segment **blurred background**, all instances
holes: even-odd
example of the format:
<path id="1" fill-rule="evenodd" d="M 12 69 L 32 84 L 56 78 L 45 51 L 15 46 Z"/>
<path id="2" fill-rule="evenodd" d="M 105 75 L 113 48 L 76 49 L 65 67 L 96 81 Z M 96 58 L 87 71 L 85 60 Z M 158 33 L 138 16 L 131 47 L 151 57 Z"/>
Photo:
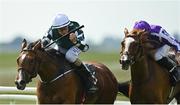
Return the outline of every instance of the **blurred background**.
<path id="1" fill-rule="evenodd" d="M 83 29 L 86 38 L 85 42 L 91 46 L 88 52 L 84 53 L 80 56 L 83 61 L 97 61 L 103 63 L 109 67 L 116 77 L 119 82 L 130 80 L 130 71 L 122 71 L 119 62 L 120 43 L 124 36 L 123 32 L 125 27 L 131 30 L 135 22 L 141 20 L 145 20 L 151 24 L 156 24 L 160 25 L 166 29 L 168 33 L 180 40 L 180 0 L 115 0 L 0 0 L 0 86 L 10 86 L 14 87 L 14 81 L 16 73 L 16 59 L 18 56 L 21 46 L 21 41 L 25 38 L 30 42 L 37 40 L 43 37 L 51 25 L 52 19 L 57 13 L 62 13 L 67 14 L 70 20 L 78 21 L 82 25 L 86 25 Z M 116 100 L 128 100 L 128 99 L 119 95 Z M 27 86 L 36 86 L 36 82 L 37 78 Z M 10 102 L 0 100 L 0 104 L 3 103 L 8 103 Z M 34 103 L 33 101 L 28 103 Z"/>

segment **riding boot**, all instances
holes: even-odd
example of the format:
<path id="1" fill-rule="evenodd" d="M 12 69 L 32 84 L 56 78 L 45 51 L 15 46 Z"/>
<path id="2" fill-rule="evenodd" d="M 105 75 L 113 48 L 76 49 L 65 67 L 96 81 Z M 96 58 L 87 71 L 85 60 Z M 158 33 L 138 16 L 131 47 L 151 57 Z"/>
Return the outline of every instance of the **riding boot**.
<path id="1" fill-rule="evenodd" d="M 75 64 L 77 67 L 76 71 L 75 71 L 80 77 L 87 90 L 88 93 L 95 93 L 98 89 L 97 85 L 96 87 L 97 82 L 97 78 L 95 76 L 95 72 L 92 71 L 88 69 L 88 68 L 85 64 L 81 63 L 78 63 L 78 67 L 77 65 L 77 61 Z"/>
<path id="2" fill-rule="evenodd" d="M 178 82 L 180 81 L 180 67 L 178 67 L 174 61 L 168 57 L 164 57 L 156 62 L 158 62 L 158 63 L 166 68 L 167 68 L 167 69 L 170 73 L 173 84 L 174 85 Z"/>

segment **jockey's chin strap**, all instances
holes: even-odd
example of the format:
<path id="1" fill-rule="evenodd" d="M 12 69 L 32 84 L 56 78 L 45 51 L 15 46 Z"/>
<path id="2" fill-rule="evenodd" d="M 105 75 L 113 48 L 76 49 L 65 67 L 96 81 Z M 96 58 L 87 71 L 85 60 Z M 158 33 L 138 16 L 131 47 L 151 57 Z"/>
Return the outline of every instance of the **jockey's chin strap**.
<path id="1" fill-rule="evenodd" d="M 61 74 L 60 74 L 49 81 L 43 81 L 39 75 L 39 81 L 40 79 L 41 83 L 45 84 L 49 84 L 54 82 L 60 78 L 74 70 L 75 69 L 72 69 L 68 70 L 65 72 Z"/>

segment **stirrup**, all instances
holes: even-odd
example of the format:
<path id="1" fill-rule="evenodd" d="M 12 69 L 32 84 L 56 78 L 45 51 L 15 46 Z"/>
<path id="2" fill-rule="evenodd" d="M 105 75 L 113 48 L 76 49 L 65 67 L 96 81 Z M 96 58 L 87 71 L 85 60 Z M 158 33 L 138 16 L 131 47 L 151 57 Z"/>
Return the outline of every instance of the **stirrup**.
<path id="1" fill-rule="evenodd" d="M 88 89 L 88 93 L 94 93 L 99 89 L 97 87 L 93 85 L 92 87 Z"/>
<path id="2" fill-rule="evenodd" d="M 93 75 L 91 75 L 91 77 L 89 79 L 90 84 L 88 89 L 88 93 L 95 93 L 98 89 L 97 84 L 96 86 L 97 82 L 97 78 Z"/>

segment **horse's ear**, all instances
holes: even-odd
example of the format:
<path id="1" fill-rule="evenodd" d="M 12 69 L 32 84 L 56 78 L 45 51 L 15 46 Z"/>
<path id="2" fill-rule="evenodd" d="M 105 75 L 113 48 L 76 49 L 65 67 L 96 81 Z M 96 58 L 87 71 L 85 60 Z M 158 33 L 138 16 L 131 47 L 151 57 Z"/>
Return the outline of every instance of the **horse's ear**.
<path id="1" fill-rule="evenodd" d="M 41 49 L 42 48 L 41 44 L 41 40 L 39 40 L 32 49 L 34 50 Z"/>
<path id="2" fill-rule="evenodd" d="M 21 46 L 21 50 L 22 50 L 27 46 L 27 42 L 26 39 L 23 39 Z"/>
<path id="3" fill-rule="evenodd" d="M 127 28 L 125 28 L 124 31 L 125 36 L 129 35 L 127 34 L 129 33 Z"/>

